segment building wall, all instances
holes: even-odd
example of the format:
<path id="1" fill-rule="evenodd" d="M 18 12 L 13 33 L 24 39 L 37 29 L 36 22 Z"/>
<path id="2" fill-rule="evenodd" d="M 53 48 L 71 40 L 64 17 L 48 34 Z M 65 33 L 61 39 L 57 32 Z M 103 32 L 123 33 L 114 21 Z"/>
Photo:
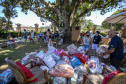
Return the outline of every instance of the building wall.
<path id="1" fill-rule="evenodd" d="M 79 25 L 78 28 L 76 27 L 73 28 L 72 33 L 72 41 L 75 42 L 79 42 L 80 38 L 80 33 L 81 27 Z"/>

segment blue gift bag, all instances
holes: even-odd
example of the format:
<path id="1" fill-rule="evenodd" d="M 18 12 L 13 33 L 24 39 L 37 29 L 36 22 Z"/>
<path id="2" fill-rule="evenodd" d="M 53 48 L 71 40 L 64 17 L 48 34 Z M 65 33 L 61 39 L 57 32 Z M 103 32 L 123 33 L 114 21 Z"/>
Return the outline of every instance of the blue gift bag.
<path id="1" fill-rule="evenodd" d="M 74 55 L 70 60 L 71 63 L 73 67 L 75 67 L 81 64 L 80 60 L 76 57 Z"/>

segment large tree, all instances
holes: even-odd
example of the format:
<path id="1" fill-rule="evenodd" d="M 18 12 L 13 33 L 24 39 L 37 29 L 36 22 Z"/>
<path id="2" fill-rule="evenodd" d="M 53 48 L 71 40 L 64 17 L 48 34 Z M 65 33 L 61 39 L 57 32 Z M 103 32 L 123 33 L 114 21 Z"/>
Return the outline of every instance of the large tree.
<path id="1" fill-rule="evenodd" d="M 69 39 L 65 40 L 68 41 L 72 40 L 71 39 L 71 35 L 72 27 L 77 25 L 76 24 L 79 22 L 79 18 L 84 17 L 82 16 L 90 15 L 92 11 L 99 10 L 101 11 L 101 14 L 103 14 L 117 7 L 119 2 L 123 0 L 57 0 L 53 2 L 48 2 L 45 0 L 20 0 L 19 4 L 17 5 L 20 5 L 22 9 L 23 12 L 27 13 L 28 10 L 31 10 L 32 11 L 40 17 L 43 18 L 47 19 L 47 20 L 52 22 L 53 24 L 59 28 L 63 28 L 64 37 Z M 11 1 L 15 1 L 17 0 L 13 0 Z"/>
<path id="2" fill-rule="evenodd" d="M 0 6 L 4 7 L 3 8 L 2 13 L 3 11 L 6 21 L 6 23 L 5 28 L 6 32 L 11 29 L 12 29 L 12 23 L 11 18 L 17 17 L 17 12 L 15 8 L 18 6 L 19 0 L 0 0 Z"/>

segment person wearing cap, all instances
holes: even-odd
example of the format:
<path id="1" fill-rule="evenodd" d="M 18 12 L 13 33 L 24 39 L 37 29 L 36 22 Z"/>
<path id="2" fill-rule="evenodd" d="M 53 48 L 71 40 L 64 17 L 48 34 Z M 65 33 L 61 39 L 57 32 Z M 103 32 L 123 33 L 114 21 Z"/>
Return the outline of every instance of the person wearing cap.
<path id="1" fill-rule="evenodd" d="M 101 40 L 101 36 L 99 34 L 101 33 L 98 31 L 96 31 L 95 36 L 93 38 L 92 48 L 93 50 L 97 50 L 99 48 Z"/>
<path id="2" fill-rule="evenodd" d="M 108 35 L 110 39 L 111 37 L 111 42 L 110 40 L 108 51 L 100 54 L 102 56 L 107 55 L 105 54 L 110 54 L 110 64 L 114 66 L 118 71 L 119 69 L 119 65 L 123 58 L 124 58 L 123 47 L 123 40 L 118 36 L 117 36 L 115 32 L 111 30 L 111 31 L 108 32 Z"/>

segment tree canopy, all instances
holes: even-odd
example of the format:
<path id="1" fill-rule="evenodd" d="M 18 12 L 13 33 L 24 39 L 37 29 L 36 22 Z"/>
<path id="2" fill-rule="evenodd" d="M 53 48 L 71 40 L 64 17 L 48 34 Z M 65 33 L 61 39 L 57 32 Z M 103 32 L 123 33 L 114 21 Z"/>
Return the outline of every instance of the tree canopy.
<path id="1" fill-rule="evenodd" d="M 56 26 L 59 28 L 61 27 L 63 29 L 64 33 L 67 39 L 67 36 L 71 37 L 71 35 L 72 27 L 79 23 L 80 18 L 85 16 L 89 16 L 93 10 L 94 11 L 99 10 L 101 14 L 105 14 L 107 12 L 111 11 L 112 9 L 117 7 L 119 2 L 124 1 L 122 0 L 56 0 L 53 2 L 48 2 L 45 0 L 5 0 L 11 3 L 9 4 L 17 3 L 16 1 L 18 1 L 17 7 L 18 6 L 20 6 L 22 8 L 22 12 L 26 13 L 26 15 L 28 10 L 29 10 L 34 12 L 37 16 L 45 19 L 51 22 Z M 3 0 L 1 0 L 0 4 L 1 3 L 3 2 L 1 1 L 5 1 Z M 5 3 L 6 5 L 8 4 L 6 3 Z"/>
<path id="2" fill-rule="evenodd" d="M 18 6 L 19 0 L 0 0 L 0 4 L 3 8 L 2 13 L 3 11 L 6 21 L 6 27 L 5 28 L 6 32 L 10 29 L 12 29 L 12 25 L 11 18 L 17 17 L 17 12 L 15 8 Z"/>

